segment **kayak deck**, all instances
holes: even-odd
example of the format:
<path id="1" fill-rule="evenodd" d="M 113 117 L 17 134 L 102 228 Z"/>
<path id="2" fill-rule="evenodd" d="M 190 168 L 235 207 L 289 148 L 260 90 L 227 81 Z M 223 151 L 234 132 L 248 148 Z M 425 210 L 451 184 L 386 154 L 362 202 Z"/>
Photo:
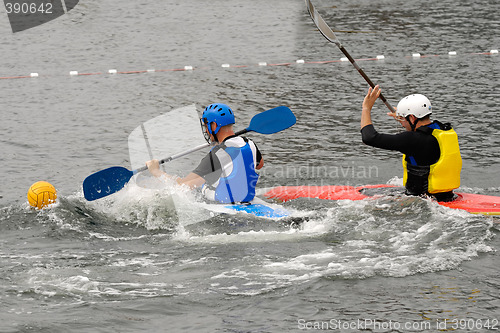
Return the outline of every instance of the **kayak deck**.
<path id="1" fill-rule="evenodd" d="M 237 212 L 241 212 L 251 214 L 257 217 L 274 218 L 280 218 L 289 216 L 289 214 L 286 210 L 273 208 L 267 205 L 259 203 L 254 203 L 250 204 L 240 204 L 224 205 L 224 207 Z"/>
<path id="2" fill-rule="evenodd" d="M 264 196 L 271 199 L 277 199 L 283 202 L 300 198 L 314 198 L 326 200 L 362 200 L 373 197 L 370 193 L 374 189 L 385 189 L 378 194 L 385 195 L 403 194 L 402 188 L 393 185 L 381 184 L 380 185 L 352 186 L 333 185 L 315 186 L 281 186 L 273 188 L 266 192 Z M 500 197 L 486 195 L 466 193 L 454 193 L 458 195 L 454 201 L 448 202 L 436 202 L 440 205 L 451 208 L 465 210 L 471 213 L 487 215 L 500 215 Z"/>

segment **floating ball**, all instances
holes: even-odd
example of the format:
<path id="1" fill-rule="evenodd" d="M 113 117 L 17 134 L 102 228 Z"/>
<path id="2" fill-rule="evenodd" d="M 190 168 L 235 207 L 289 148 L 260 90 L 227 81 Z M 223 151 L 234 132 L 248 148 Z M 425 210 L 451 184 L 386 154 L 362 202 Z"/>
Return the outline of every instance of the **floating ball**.
<path id="1" fill-rule="evenodd" d="M 45 181 L 39 181 L 30 186 L 28 191 L 27 196 L 29 204 L 33 207 L 40 209 L 44 208 L 50 204 L 56 202 L 57 195 L 55 187 L 51 184 Z"/>

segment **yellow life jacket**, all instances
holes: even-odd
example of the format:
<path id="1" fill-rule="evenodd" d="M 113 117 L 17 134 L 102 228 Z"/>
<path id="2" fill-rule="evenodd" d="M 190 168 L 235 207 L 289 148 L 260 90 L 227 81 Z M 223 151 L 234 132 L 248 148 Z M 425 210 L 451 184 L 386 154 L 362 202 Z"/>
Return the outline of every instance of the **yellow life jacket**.
<path id="1" fill-rule="evenodd" d="M 437 162 L 429 166 L 427 193 L 433 194 L 438 193 L 449 192 L 459 187 L 460 185 L 460 176 L 462 164 L 457 134 L 452 128 L 446 130 L 440 129 L 432 129 L 432 135 L 437 139 L 440 150 L 440 157 Z M 406 159 L 406 155 L 403 155 L 403 166 L 404 170 L 403 183 L 405 187 L 408 179 L 408 167 Z"/>

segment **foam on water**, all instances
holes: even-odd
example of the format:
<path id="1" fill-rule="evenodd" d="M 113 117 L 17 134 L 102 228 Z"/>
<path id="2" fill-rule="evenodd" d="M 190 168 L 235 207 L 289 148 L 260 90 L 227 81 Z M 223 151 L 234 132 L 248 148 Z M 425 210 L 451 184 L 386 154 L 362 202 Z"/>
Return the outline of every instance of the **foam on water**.
<path id="1" fill-rule="evenodd" d="M 65 198 L 49 209 L 35 212 L 24 207 L 16 213 L 16 208 L 2 209 L 8 214 L 26 214 L 45 226 L 54 226 L 58 232 L 78 238 L 93 239 L 109 244 L 110 250 L 100 252 L 97 258 L 89 258 L 87 254 L 74 253 L 61 255 L 67 265 L 68 258 L 75 263 L 65 268 L 48 262 L 57 262 L 59 258 L 43 256 L 28 259 L 36 264 L 30 271 L 20 294 L 29 295 L 34 293 L 42 297 L 69 297 L 72 302 L 91 301 L 95 297 L 116 298 L 157 297 L 196 293 L 211 293 L 215 291 L 230 295 L 258 295 L 289 286 L 323 278 L 334 279 L 363 279 L 375 276 L 401 277 L 423 273 L 455 269 L 463 262 L 493 250 L 487 243 L 493 236 L 493 219 L 443 207 L 429 200 L 412 197 L 391 198 L 387 197 L 357 201 L 344 200 L 331 202 L 312 199 L 292 202 L 285 207 L 303 222 L 298 226 L 272 230 L 257 229 L 231 233 L 231 230 L 217 229 L 207 234 L 194 234 L 174 217 L 168 206 L 172 192 L 177 196 L 176 208 L 184 206 L 185 216 L 204 217 L 192 207 L 204 207 L 197 200 L 196 194 L 178 186 L 148 190 L 131 183 L 122 191 L 108 198 L 91 203 L 83 203 L 81 196 Z M 115 243 L 124 246 L 152 241 L 150 231 L 158 231 L 169 236 L 161 236 L 153 243 L 169 247 L 173 254 L 169 257 L 162 253 L 136 253 L 113 248 Z M 12 263 L 5 268 L 15 271 L 17 258 L 3 252 L 0 259 Z M 238 213 L 235 218 L 250 224 L 258 221 Z M 226 216 L 208 216 L 216 223 L 225 221 Z M 114 274 L 126 271 L 127 276 L 118 280 Z M 228 262 L 227 252 L 234 252 L 231 258 Z M 94 228 L 88 221 L 98 222 Z M 270 219 L 267 224 L 278 222 Z M 175 246 L 183 249 L 179 253 Z"/>
<path id="2" fill-rule="evenodd" d="M 282 233 L 271 234 L 261 233 L 262 240 L 290 241 L 293 236 L 302 250 L 300 255 L 282 256 L 278 258 L 262 258 L 258 265 L 232 269 L 211 277 L 218 282 L 214 287 L 232 295 L 242 294 L 249 295 L 263 293 L 299 282 L 320 278 L 347 279 L 362 279 L 374 276 L 402 277 L 416 274 L 455 269 L 464 261 L 470 260 L 482 253 L 494 251 L 486 242 L 494 235 L 490 230 L 492 222 L 487 219 L 459 211 L 449 209 L 419 198 L 408 198 L 412 202 L 348 201 L 338 202 L 338 207 L 330 208 L 324 212 L 324 218 L 306 221 L 301 229 L 288 234 L 288 238 L 283 237 Z M 218 235 L 202 238 L 209 242 L 246 241 L 256 241 L 246 233 L 228 236 Z M 306 237 L 328 241 L 330 246 L 318 248 L 307 243 Z M 313 236 L 310 231 L 319 229 L 323 231 Z M 406 207 L 399 211 L 402 205 Z"/>
<path id="3" fill-rule="evenodd" d="M 197 236 L 189 231 L 187 227 L 210 220 L 215 220 L 211 223 L 215 226 L 227 223 L 227 219 L 234 218 L 237 223 L 249 223 L 252 219 L 270 227 L 275 223 L 279 223 L 280 218 L 269 219 L 257 217 L 220 206 L 204 202 L 199 192 L 190 190 L 186 187 L 175 185 L 170 182 L 152 180 L 146 189 L 143 182 L 140 186 L 133 182 L 128 183 L 124 189 L 108 197 L 86 204 L 89 210 L 93 211 L 106 216 L 110 219 L 127 224 L 131 223 L 149 230 L 156 230 L 175 231 L 175 238 L 185 240 L 192 236 Z M 307 216 L 307 212 L 292 209 L 292 217 L 299 218 Z M 239 232 L 232 230 L 215 228 L 210 234 L 224 234 L 228 232 Z M 274 204 L 276 209 L 283 209 L 280 205 Z M 104 238 L 103 235 L 94 234 L 97 237 Z M 253 231 L 261 231 L 257 226 Z"/>
<path id="4" fill-rule="evenodd" d="M 128 297 L 149 297 L 167 296 L 171 295 L 167 291 L 171 286 L 165 283 L 157 282 L 136 283 L 132 282 L 118 282 L 100 281 L 94 278 L 90 278 L 87 276 L 77 275 L 60 277 L 37 269 L 32 272 L 34 277 L 29 279 L 28 284 L 33 292 L 40 295 L 49 297 L 64 296 L 70 296 L 78 300 L 89 297 L 115 297 L 128 295 Z"/>
<path id="5" fill-rule="evenodd" d="M 230 234 L 223 232 L 202 236 L 192 235 L 184 228 L 189 222 L 175 220 L 175 214 L 183 214 L 198 222 L 200 218 L 214 218 L 214 213 L 201 212 L 206 204 L 197 200 L 196 194 L 183 187 L 169 186 L 153 190 L 140 187 L 134 184 L 128 184 L 126 189 L 116 194 L 111 198 L 99 202 L 94 208 L 121 222 L 137 224 L 149 230 L 160 229 L 171 229 L 175 225 L 175 239 L 182 241 L 204 242 L 211 243 L 268 241 L 281 239 L 285 240 L 303 237 L 317 237 L 327 234 L 339 236 L 345 235 L 352 242 L 352 237 L 361 237 L 363 242 L 380 241 L 394 251 L 402 253 L 418 245 L 420 241 L 425 242 L 432 241 L 431 245 L 461 239 L 456 233 L 463 230 L 478 228 L 487 230 L 489 223 L 485 222 L 485 218 L 475 216 L 463 211 L 446 208 L 431 201 L 413 197 L 393 198 L 384 198 L 358 201 L 342 200 L 332 203 L 333 207 L 315 209 L 315 203 L 312 199 L 307 210 L 297 209 L 292 206 L 287 207 L 292 213 L 292 217 L 302 218 L 301 227 L 284 230 L 263 231 L 258 229 Z M 169 201 L 173 193 L 175 195 L 177 212 L 170 210 Z M 268 223 L 275 223 L 271 219 Z"/>
<path id="6" fill-rule="evenodd" d="M 149 230 L 162 229 L 168 229 L 170 225 L 171 220 L 175 219 L 175 210 L 169 201 L 169 196 L 172 191 L 172 186 L 167 186 L 160 188 L 147 189 L 143 187 L 136 185 L 135 182 L 131 182 L 126 185 L 124 189 L 108 197 L 89 204 L 94 209 L 118 221 L 134 223 L 144 227 Z M 190 193 L 181 187 L 177 187 L 174 192 L 180 196 L 186 196 Z"/>

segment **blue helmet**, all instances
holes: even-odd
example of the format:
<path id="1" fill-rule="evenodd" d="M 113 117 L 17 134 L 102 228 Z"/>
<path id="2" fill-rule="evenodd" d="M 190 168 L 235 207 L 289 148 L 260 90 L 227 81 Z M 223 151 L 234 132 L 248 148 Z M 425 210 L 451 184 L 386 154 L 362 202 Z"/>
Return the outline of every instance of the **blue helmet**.
<path id="1" fill-rule="evenodd" d="M 202 117 L 202 122 L 207 125 L 208 131 L 209 129 L 210 134 L 215 135 L 218 133 L 221 127 L 235 123 L 235 118 L 233 113 L 231 109 L 227 105 L 220 103 L 214 103 L 207 106 L 204 111 Z M 215 122 L 217 126 L 213 132 L 209 123 Z"/>

